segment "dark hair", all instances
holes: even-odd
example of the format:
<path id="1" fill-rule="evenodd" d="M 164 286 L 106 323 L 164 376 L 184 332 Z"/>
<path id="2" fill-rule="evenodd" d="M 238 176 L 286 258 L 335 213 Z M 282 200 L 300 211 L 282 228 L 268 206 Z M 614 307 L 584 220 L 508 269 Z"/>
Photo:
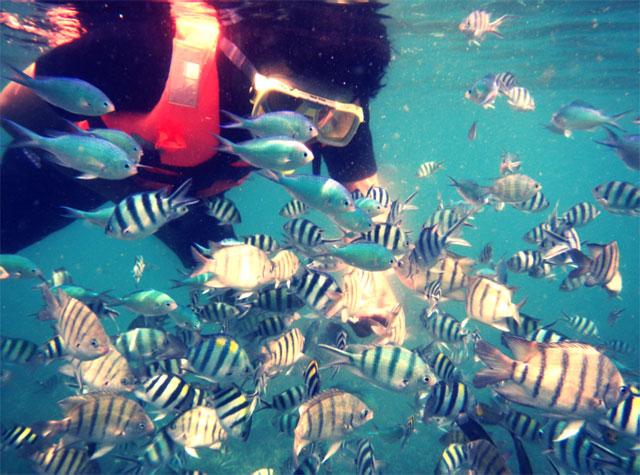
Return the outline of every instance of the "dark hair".
<path id="1" fill-rule="evenodd" d="M 358 98 L 364 102 L 375 96 L 382 86 L 382 80 L 390 60 L 391 50 L 383 15 L 378 11 L 386 5 L 374 1 L 345 4 L 330 3 L 326 1 L 245 1 L 233 10 L 242 20 L 225 28 L 225 33 L 246 55 L 259 71 L 279 62 L 303 78 L 321 81 L 325 84 L 349 89 Z M 229 7 L 228 2 L 213 2 L 221 8 Z"/>

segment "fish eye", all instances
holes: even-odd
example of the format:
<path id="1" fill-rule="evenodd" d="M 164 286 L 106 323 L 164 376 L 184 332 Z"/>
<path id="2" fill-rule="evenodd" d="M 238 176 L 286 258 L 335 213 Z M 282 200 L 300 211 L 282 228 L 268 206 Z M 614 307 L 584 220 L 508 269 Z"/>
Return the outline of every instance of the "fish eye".
<path id="1" fill-rule="evenodd" d="M 367 417 L 369 413 L 368 409 L 363 409 L 361 412 L 361 416 L 362 418 L 366 418 Z"/>
<path id="2" fill-rule="evenodd" d="M 307 152 L 303 152 L 303 156 L 306 158 L 308 156 Z"/>
<path id="3" fill-rule="evenodd" d="M 104 101 L 106 102 L 103 102 L 103 106 L 108 107 L 109 106 L 108 102 Z"/>
<path id="4" fill-rule="evenodd" d="M 349 202 L 348 200 L 344 200 L 343 204 L 348 207 L 349 206 Z"/>
<path id="5" fill-rule="evenodd" d="M 138 423 L 138 428 L 141 430 L 145 430 L 146 426 L 147 425 L 143 422 L 139 422 L 141 423 Z"/>
<path id="6" fill-rule="evenodd" d="M 127 385 L 129 384 L 129 380 L 126 378 L 122 378 L 120 381 L 121 384 L 123 385 Z"/>
<path id="7" fill-rule="evenodd" d="M 423 382 L 425 383 L 429 383 L 431 380 L 432 379 L 428 376 L 424 376 L 423 378 Z"/>
<path id="8" fill-rule="evenodd" d="M 124 167 L 125 169 L 129 169 L 130 168 L 130 164 L 126 163 L 125 162 Z"/>
<path id="9" fill-rule="evenodd" d="M 93 338 L 90 340 L 90 344 L 93 348 L 97 348 L 98 347 L 98 343 L 97 339 Z"/>
<path id="10" fill-rule="evenodd" d="M 621 395 L 623 395 L 627 394 L 628 390 L 628 387 L 626 386 L 621 386 L 619 389 Z"/>
<path id="11" fill-rule="evenodd" d="M 165 306 L 170 307 L 172 304 L 172 302 L 165 302 Z"/>

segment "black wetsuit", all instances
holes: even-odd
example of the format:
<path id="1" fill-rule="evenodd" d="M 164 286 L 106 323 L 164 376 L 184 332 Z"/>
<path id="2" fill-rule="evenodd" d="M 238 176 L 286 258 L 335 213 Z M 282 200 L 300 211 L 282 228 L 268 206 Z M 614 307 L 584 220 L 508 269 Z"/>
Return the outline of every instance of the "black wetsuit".
<path id="1" fill-rule="evenodd" d="M 76 77 L 88 81 L 103 90 L 121 112 L 150 112 L 161 97 L 168 76 L 172 50 L 172 34 L 161 34 L 162 26 L 150 21 L 137 23 L 136 28 L 111 29 L 94 29 L 77 40 L 54 49 L 37 60 L 35 72 L 39 75 Z M 0 253 L 14 253 L 70 223 L 70 219 L 62 216 L 60 205 L 86 210 L 100 206 L 108 200 L 117 202 L 129 194 L 142 191 L 135 177 L 117 182 L 104 180 L 75 180 L 69 170 L 46 162 L 38 169 L 19 148 L 7 152 L 3 158 L 0 174 Z M 313 154 L 323 158 L 332 177 L 343 182 L 354 181 L 371 176 L 376 170 L 371 135 L 368 125 L 368 106 L 364 104 L 367 116 L 349 146 L 341 148 L 313 145 Z M 204 213 L 204 206 L 197 205 L 185 216 L 164 226 L 156 235 L 172 248 L 186 265 L 191 264 L 190 247 L 192 242 L 204 243 L 233 235 L 232 227 L 215 225 L 214 220 Z M 199 166 L 178 169 L 161 165 L 156 150 L 146 150 L 141 162 L 179 172 L 179 176 L 153 174 L 153 180 L 172 184 L 193 178 L 193 190 L 205 189 L 217 180 L 238 181 L 251 172 L 251 168 L 229 166 L 239 158 L 221 152 Z M 221 108 L 246 117 L 251 112 L 249 79 L 222 54 L 217 54 Z M 223 135 L 234 142 L 250 138 L 246 131 L 235 129 L 223 129 Z M 71 120 L 88 119 L 57 110 L 60 115 Z M 89 124 L 94 127 L 104 126 L 101 120 L 93 118 Z M 141 169 L 139 174 L 143 179 L 147 171 Z"/>

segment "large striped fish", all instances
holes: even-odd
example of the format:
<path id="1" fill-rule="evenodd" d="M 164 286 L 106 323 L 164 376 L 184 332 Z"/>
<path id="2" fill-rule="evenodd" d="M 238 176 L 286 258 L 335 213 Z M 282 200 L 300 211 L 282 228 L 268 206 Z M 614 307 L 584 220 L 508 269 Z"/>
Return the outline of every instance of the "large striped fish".
<path id="1" fill-rule="evenodd" d="M 320 343 L 318 346 L 341 357 L 341 360 L 335 363 L 347 365 L 356 373 L 384 387 L 396 390 L 403 390 L 420 385 L 433 386 L 436 380 L 435 376 L 427 364 L 417 353 L 395 345 L 376 346 L 365 350 L 359 353 L 353 353 Z"/>
<path id="2" fill-rule="evenodd" d="M 87 473 L 88 465 L 90 462 L 90 455 L 89 451 L 85 449 L 65 446 L 56 444 L 43 450 L 32 453 L 29 457 L 33 462 L 37 468 L 37 473 L 54 474 L 76 474 Z"/>
<path id="3" fill-rule="evenodd" d="M 65 351 L 71 356 L 80 360 L 89 360 L 98 358 L 108 353 L 111 347 L 110 341 L 97 315 L 86 305 L 77 299 L 68 296 L 65 292 L 58 290 L 56 296 L 44 283 L 40 287 L 47 306 L 47 316 L 55 319 L 57 332 L 64 342 Z"/>
<path id="4" fill-rule="evenodd" d="M 87 361 L 72 359 L 69 366 L 61 367 L 61 372 L 71 375 L 75 376 L 79 382 L 82 388 L 86 388 L 91 391 L 102 392 L 128 392 L 133 391 L 136 381 L 135 377 L 126 359 L 114 346 L 110 350 L 106 355 L 99 358 Z M 71 370 L 71 374 L 69 374 L 69 367 Z"/>
<path id="5" fill-rule="evenodd" d="M 294 441 L 293 452 L 296 463 L 299 455 L 303 448 L 311 443 L 324 440 L 333 441 L 338 441 L 337 445 L 333 444 L 329 452 L 335 453 L 340 444 L 340 440 L 373 418 L 373 411 L 362 401 L 352 394 L 336 389 L 330 389 L 317 395 L 299 406 L 299 412 L 300 417 L 294 432 Z"/>
<path id="6" fill-rule="evenodd" d="M 456 382 L 449 384 L 443 381 L 439 381 L 433 388 L 426 401 L 423 414 L 423 422 L 428 423 L 430 418 L 439 417 L 454 419 L 461 413 L 465 413 L 470 412 L 475 405 L 475 399 L 469 389 L 464 383 Z"/>
<path id="7" fill-rule="evenodd" d="M 489 278 L 481 276 L 472 278 L 467 291 L 466 309 L 467 317 L 476 320 L 505 332 L 509 331 L 508 318 L 512 318 L 518 323 L 520 322 L 519 309 L 524 303 L 524 300 L 518 304 L 512 303 L 512 289 Z"/>
<path id="8" fill-rule="evenodd" d="M 141 239 L 153 234 L 164 225 L 170 221 L 180 217 L 187 213 L 190 205 L 197 203 L 198 199 L 193 199 L 186 196 L 191 185 L 191 180 L 187 180 L 177 188 L 169 196 L 166 190 L 138 193 L 129 196 L 117 204 L 105 227 L 105 232 L 108 236 L 125 240 L 132 240 Z"/>
<path id="9" fill-rule="evenodd" d="M 616 240 L 606 244 L 599 244 L 591 243 L 587 245 L 591 255 L 587 256 L 577 249 L 572 249 L 568 252 L 573 262 L 577 264 L 578 268 L 573 270 L 569 275 L 569 278 L 576 278 L 582 275 L 587 275 L 584 285 L 588 287 L 601 286 L 611 295 L 618 295 L 622 289 L 622 279 L 619 269 L 619 248 Z"/>
<path id="10" fill-rule="evenodd" d="M 222 443 L 226 440 L 228 436 L 219 419 L 216 409 L 205 406 L 198 406 L 183 413 L 174 420 L 169 426 L 167 432 L 174 442 L 182 446 L 188 454 L 194 457 L 198 457 L 197 453 L 194 449 L 205 447 L 213 449 L 222 449 Z"/>
<path id="11" fill-rule="evenodd" d="M 246 394 L 235 385 L 231 385 L 225 388 L 220 388 L 213 393 L 213 406 L 217 414 L 221 424 L 228 434 L 241 440 L 246 441 L 250 433 L 252 417 L 259 399 L 256 394 Z"/>
<path id="12" fill-rule="evenodd" d="M 304 356 L 303 352 L 305 337 L 297 327 L 285 333 L 279 337 L 272 340 L 268 341 L 266 345 L 261 348 L 261 355 L 263 359 L 263 371 L 273 371 L 279 369 L 286 368 L 294 364 Z"/>
<path id="13" fill-rule="evenodd" d="M 593 189 L 592 194 L 598 203 L 611 213 L 621 215 L 636 216 L 640 216 L 640 187 L 628 182 L 618 181 L 611 181 L 597 186 Z"/>
<path id="14" fill-rule="evenodd" d="M 489 367 L 479 371 L 474 378 L 474 386 L 481 387 L 503 383 L 492 388 L 507 400 L 573 419 L 572 423 L 562 438 L 568 437 L 579 430 L 585 418 L 604 416 L 607 410 L 619 404 L 629 393 L 622 376 L 616 367 L 607 357 L 592 346 L 576 342 L 566 341 L 555 343 L 537 343 L 507 334 L 502 334 L 502 341 L 514 353 L 514 358 L 508 357 L 492 346 L 481 340 L 475 343 L 476 355 Z"/>
<path id="15" fill-rule="evenodd" d="M 244 377 L 249 375 L 253 369 L 249 357 L 246 352 L 235 339 L 225 335 L 214 335 L 203 339 L 189 350 L 187 357 L 192 368 L 203 376 L 210 378 L 217 379 L 228 377 Z"/>
<path id="16" fill-rule="evenodd" d="M 142 385 L 142 389 L 134 391 L 137 397 L 152 406 L 164 411 L 182 411 L 190 409 L 197 406 L 205 404 L 207 395 L 203 390 L 188 383 L 178 376 L 169 374 L 159 374 L 149 379 Z"/>
<path id="17" fill-rule="evenodd" d="M 520 203 L 529 199 L 541 190 L 542 185 L 530 177 L 522 174 L 510 174 L 502 176 L 494 181 L 493 185 L 484 188 L 485 192 L 490 194 L 499 201 L 510 204 L 516 203 Z"/>

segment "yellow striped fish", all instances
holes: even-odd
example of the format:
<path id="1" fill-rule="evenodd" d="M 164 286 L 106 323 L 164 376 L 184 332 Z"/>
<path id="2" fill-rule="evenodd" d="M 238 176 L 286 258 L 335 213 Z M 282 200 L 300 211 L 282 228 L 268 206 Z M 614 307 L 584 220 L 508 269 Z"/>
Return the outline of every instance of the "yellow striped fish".
<path id="1" fill-rule="evenodd" d="M 34 463 L 39 473 L 51 474 L 78 475 L 86 472 L 84 471 L 90 460 L 90 453 L 85 449 L 81 449 L 54 445 L 44 450 L 33 453 L 30 458 Z"/>
<path id="2" fill-rule="evenodd" d="M 467 443 L 465 448 L 472 472 L 485 475 L 510 475 L 511 473 L 507 466 L 506 461 L 494 444 L 485 439 L 478 439 L 471 442 Z"/>
<path id="3" fill-rule="evenodd" d="M 19 449 L 24 446 L 34 444 L 39 438 L 38 434 L 34 432 L 31 427 L 20 425 L 16 425 L 3 431 L 0 440 L 0 451 L 4 451 L 10 449 Z"/>
<path id="4" fill-rule="evenodd" d="M 475 261 L 467 257 L 462 257 L 448 251 L 446 256 L 435 263 L 427 270 L 421 270 L 412 261 L 411 255 L 407 255 L 401 259 L 395 269 L 399 280 L 407 287 L 415 292 L 419 295 L 423 295 L 425 288 L 434 281 L 439 281 L 442 294 L 441 301 L 452 300 L 460 301 L 465 299 L 465 295 L 464 290 L 468 283 L 470 273 Z"/>
<path id="5" fill-rule="evenodd" d="M 135 377 L 127 361 L 114 347 L 103 357 L 88 361 L 83 361 L 72 359 L 70 365 L 73 370 L 73 374 L 78 380 L 82 388 L 90 389 L 90 391 L 109 392 L 128 392 L 133 391 L 136 381 Z M 61 368 L 61 371 L 68 375 L 66 368 Z"/>
<path id="6" fill-rule="evenodd" d="M 109 352 L 111 346 L 110 341 L 97 315 L 86 305 L 77 299 L 68 296 L 65 292 L 58 290 L 56 295 L 44 284 L 40 286 L 47 308 L 48 314 L 55 319 L 57 332 L 63 340 L 66 352 L 75 358 L 81 360 L 90 360 L 103 356 Z"/>
<path id="7" fill-rule="evenodd" d="M 22 364 L 32 362 L 38 353 L 38 345 L 25 339 L 4 337 L 0 336 L 0 352 L 3 364 L 6 363 L 17 363 Z"/>
<path id="8" fill-rule="evenodd" d="M 481 387 L 503 383 L 493 388 L 498 394 L 511 401 L 574 419 L 582 419 L 590 417 L 604 416 L 607 410 L 616 406 L 628 395 L 629 391 L 618 369 L 607 357 L 592 346 L 577 342 L 565 341 L 554 343 L 536 343 L 504 333 L 502 337 L 504 344 L 515 354 L 513 359 L 503 354 L 497 349 L 482 340 L 476 341 L 476 355 L 489 367 L 479 371 L 474 378 L 474 386 Z M 579 422 L 571 425 L 570 429 L 563 438 L 576 433 L 581 426 Z"/>
<path id="9" fill-rule="evenodd" d="M 150 434 L 154 431 L 153 423 L 139 404 L 133 400 L 114 394 L 97 393 L 81 396 L 72 396 L 59 402 L 59 404 L 65 413 L 65 418 L 58 421 L 50 421 L 46 423 L 43 435 L 62 434 L 71 436 L 89 442 L 95 442 L 115 444 L 129 442 Z"/>
<path id="10" fill-rule="evenodd" d="M 484 189 L 500 202 L 507 203 L 519 203 L 529 199 L 542 189 L 542 186 L 532 178 L 522 174 L 505 175 L 495 180 L 492 186 Z"/>
<path id="11" fill-rule="evenodd" d="M 425 162 L 420 165 L 416 174 L 417 178 L 422 178 L 429 177 L 435 174 L 438 170 L 444 169 L 443 161 L 438 162 L 432 161 L 428 161 L 430 162 Z"/>
<path id="12" fill-rule="evenodd" d="M 505 94 L 508 103 L 513 109 L 521 111 L 534 111 L 536 107 L 535 102 L 533 97 L 528 89 L 521 87 L 515 86 L 517 87 L 513 87 L 508 91 Z"/>
<path id="13" fill-rule="evenodd" d="M 441 474 L 455 473 L 467 462 L 466 444 L 458 443 L 451 443 L 443 451 L 439 462 L 434 473 Z"/>
<path id="14" fill-rule="evenodd" d="M 304 447 L 313 442 L 324 440 L 333 441 L 338 441 L 373 418 L 373 411 L 362 401 L 352 394 L 336 389 L 331 389 L 321 393 L 299 406 L 299 419 L 294 432 L 294 444 L 293 448 L 294 458 L 297 464 L 298 456 Z"/>
<path id="15" fill-rule="evenodd" d="M 640 395 L 631 391 L 630 396 L 607 412 L 607 419 L 615 428 L 624 433 L 636 438 L 636 443 L 638 438 L 640 438 Z"/>
<path id="16" fill-rule="evenodd" d="M 264 363 L 263 370 L 274 370 L 288 367 L 294 364 L 304 356 L 303 351 L 305 340 L 304 336 L 298 328 L 294 328 L 275 339 L 268 341 L 266 345 L 261 348 L 261 353 Z"/>
<path id="17" fill-rule="evenodd" d="M 300 266 L 299 260 L 295 253 L 289 250 L 281 250 L 272 258 L 274 279 L 277 288 L 281 282 L 289 282 L 297 272 Z"/>
<path id="18" fill-rule="evenodd" d="M 174 422 L 169 425 L 168 432 L 173 441 L 185 448 L 186 452 L 193 456 L 198 454 L 192 449 L 205 447 L 218 450 L 222 448 L 222 444 L 227 438 L 227 434 L 222 425 L 214 408 L 203 406 L 199 406 L 185 412 L 178 417 Z"/>
<path id="19" fill-rule="evenodd" d="M 524 304 L 524 300 L 518 304 L 512 303 L 512 289 L 489 278 L 481 276 L 472 278 L 467 291 L 466 308 L 467 317 L 476 320 L 505 332 L 509 332 L 508 318 L 514 319 L 516 323 L 520 324 L 519 308 Z"/>
<path id="20" fill-rule="evenodd" d="M 200 405 L 204 405 L 206 401 L 206 393 L 201 389 L 191 385 L 178 376 L 169 374 L 160 374 L 149 379 L 142 385 L 142 389 L 135 391 L 136 396 L 143 401 L 161 410 L 174 411 L 183 411 Z"/>

